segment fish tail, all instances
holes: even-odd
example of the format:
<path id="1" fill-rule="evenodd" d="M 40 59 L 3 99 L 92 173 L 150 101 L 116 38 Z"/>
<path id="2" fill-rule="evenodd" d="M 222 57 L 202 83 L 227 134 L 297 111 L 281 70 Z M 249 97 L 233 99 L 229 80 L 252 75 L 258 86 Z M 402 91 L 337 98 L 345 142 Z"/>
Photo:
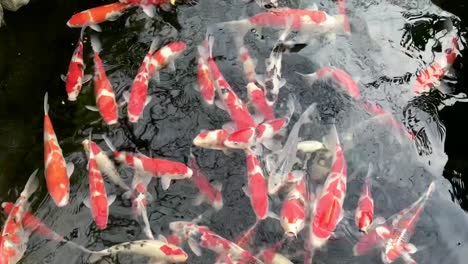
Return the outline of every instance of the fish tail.
<path id="1" fill-rule="evenodd" d="M 48 114 L 49 107 L 48 102 L 48 92 L 46 92 L 44 96 L 44 113 L 47 114 Z"/>
<path id="2" fill-rule="evenodd" d="M 91 44 L 92 48 L 95 53 L 100 53 L 102 49 L 102 45 L 99 39 L 96 35 L 92 35 L 91 38 Z"/>
<path id="3" fill-rule="evenodd" d="M 156 37 L 154 37 L 150 46 L 149 53 L 152 54 L 156 51 L 157 48 L 160 43 L 160 39 L 157 35 Z"/>
<path id="4" fill-rule="evenodd" d="M 80 41 L 84 40 L 83 39 L 84 34 L 86 27 L 82 27 L 80 33 Z"/>
<path id="5" fill-rule="evenodd" d="M 215 40 L 213 35 L 209 35 L 208 38 L 208 50 L 209 58 L 213 58 L 212 52 L 214 43 L 214 39 Z"/>
<path id="6" fill-rule="evenodd" d="M 36 169 L 30 176 L 27 182 L 23 191 L 23 195 L 26 197 L 28 197 L 37 190 L 38 186 L 39 186 L 39 182 L 36 176 L 37 175 L 38 169 Z"/>
<path id="7" fill-rule="evenodd" d="M 107 145 L 111 151 L 115 152 L 116 150 L 115 146 L 114 146 L 110 140 L 106 135 L 102 135 L 102 137 Z"/>

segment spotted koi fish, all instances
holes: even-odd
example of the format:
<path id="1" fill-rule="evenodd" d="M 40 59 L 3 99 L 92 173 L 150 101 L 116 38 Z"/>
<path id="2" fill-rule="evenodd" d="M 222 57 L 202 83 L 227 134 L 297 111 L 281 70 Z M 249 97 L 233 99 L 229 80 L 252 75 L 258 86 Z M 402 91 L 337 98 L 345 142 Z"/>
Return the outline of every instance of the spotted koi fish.
<path id="1" fill-rule="evenodd" d="M 124 3 L 116 2 L 106 5 L 100 6 L 83 11 L 73 15 L 67 22 L 67 26 L 72 28 L 79 27 L 90 27 L 96 31 L 100 32 L 102 31 L 98 24 L 107 21 L 114 21 L 118 19 L 122 15 L 126 9 L 130 7 L 131 5 Z"/>
<path id="2" fill-rule="evenodd" d="M 372 166 L 370 163 L 367 175 L 365 179 L 364 185 L 361 192 L 356 211 L 355 216 L 355 220 L 356 224 L 360 231 L 366 233 L 369 227 L 372 223 L 374 216 L 374 202 L 372 197 L 371 188 L 371 179 L 370 177 L 372 173 Z"/>
<path id="3" fill-rule="evenodd" d="M 92 79 L 92 75 L 84 75 L 85 65 L 83 59 L 83 41 L 84 27 L 81 31 L 80 36 L 78 40 L 77 45 L 71 59 L 68 69 L 67 76 L 61 75 L 62 80 L 66 83 L 66 90 L 68 97 L 68 101 L 76 101 L 77 98 L 81 90 L 83 84 Z"/>
<path id="4" fill-rule="evenodd" d="M 48 101 L 48 94 L 46 93 L 44 97 L 44 148 L 45 170 L 45 174 L 48 192 L 57 206 L 62 207 L 67 205 L 69 201 L 69 188 L 70 184 L 69 179 L 74 169 L 74 165 L 71 163 L 66 164 L 51 121 L 48 112 L 49 108 Z"/>
<path id="5" fill-rule="evenodd" d="M 118 107 L 116 101 L 114 92 L 111 84 L 107 76 L 101 59 L 99 54 L 102 49 L 101 44 L 99 40 L 96 36 L 91 36 L 91 42 L 92 48 L 94 52 L 94 90 L 96 101 L 97 109 L 93 109 L 88 107 L 88 109 L 93 110 L 98 110 L 104 122 L 108 125 L 112 125 L 117 123 L 118 119 Z"/>

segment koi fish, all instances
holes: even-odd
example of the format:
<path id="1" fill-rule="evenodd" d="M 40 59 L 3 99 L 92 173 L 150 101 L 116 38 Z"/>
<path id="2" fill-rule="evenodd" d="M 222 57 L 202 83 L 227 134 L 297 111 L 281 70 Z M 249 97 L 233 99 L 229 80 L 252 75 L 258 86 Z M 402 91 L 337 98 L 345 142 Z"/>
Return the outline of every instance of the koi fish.
<path id="1" fill-rule="evenodd" d="M 178 221 L 169 223 L 169 228 L 184 239 L 187 240 L 190 247 L 194 254 L 201 257 L 201 251 L 200 247 L 208 249 L 220 254 L 229 255 L 232 260 L 237 261 L 248 261 L 248 263 L 255 263 L 262 264 L 263 262 L 236 244 L 218 235 L 204 226 L 199 226 L 191 222 Z"/>
<path id="2" fill-rule="evenodd" d="M 92 151 L 99 169 L 104 175 L 108 176 L 111 181 L 116 185 L 127 191 L 130 191 L 130 187 L 123 181 L 118 172 L 113 162 L 109 158 L 95 142 L 85 139 L 82 143 L 84 148 L 87 153 Z"/>
<path id="3" fill-rule="evenodd" d="M 266 185 L 266 181 L 263 174 L 262 168 L 258 159 L 256 155 L 246 150 L 246 160 L 248 176 L 248 188 L 243 191 L 249 196 L 253 210 L 258 220 L 262 220 L 267 218 L 268 214 L 269 204 Z"/>
<path id="4" fill-rule="evenodd" d="M 46 225 L 37 217 L 30 212 L 25 210 L 21 225 L 22 224 L 29 232 L 35 232 L 39 234 L 45 238 L 62 242 L 66 240 L 63 237 L 52 230 Z M 14 203 L 9 202 L 5 202 L 1 204 L 1 206 L 5 213 L 9 214 L 13 211 Z"/>
<path id="5" fill-rule="evenodd" d="M 16 264 L 23 256 L 26 250 L 27 243 L 30 233 L 25 230 L 23 226 L 24 217 L 29 205 L 28 201 L 31 196 L 36 190 L 39 184 L 36 176 L 38 170 L 35 170 L 29 178 L 23 190 L 13 206 L 5 222 L 0 239 L 0 263 L 11 264 Z"/>
<path id="6" fill-rule="evenodd" d="M 149 75 L 153 77 L 156 81 L 159 81 L 159 71 L 163 68 L 169 65 L 169 67 L 173 72 L 175 69 L 175 65 L 174 61 L 183 54 L 186 48 L 186 44 L 183 42 L 171 42 L 161 48 L 155 52 L 151 58 L 149 68 Z"/>
<path id="7" fill-rule="evenodd" d="M 66 83 L 66 90 L 68 97 L 68 101 L 76 101 L 77 97 L 81 90 L 83 84 L 92 79 L 92 75 L 84 75 L 85 65 L 83 59 L 83 41 L 84 27 L 81 31 L 80 36 L 78 40 L 77 45 L 71 59 L 68 69 L 67 76 L 61 75 L 61 79 Z"/>
<path id="8" fill-rule="evenodd" d="M 330 135 L 331 139 L 330 147 L 335 146 L 335 156 L 332 164 L 331 171 L 325 182 L 321 192 L 317 194 L 316 204 L 312 217 L 309 237 L 310 241 L 309 245 L 316 249 L 317 249 L 323 246 L 331 236 L 342 217 L 342 208 L 347 188 L 347 166 L 335 126 L 333 124 Z"/>
<path id="9" fill-rule="evenodd" d="M 194 145 L 202 148 L 227 151 L 226 150 L 226 146 L 224 144 L 225 141 L 229 135 L 227 131 L 224 129 L 218 129 L 214 130 L 205 130 L 201 132 L 193 139 L 193 143 Z"/>
<path id="10" fill-rule="evenodd" d="M 268 193 L 273 194 L 277 192 L 281 187 L 284 183 L 296 160 L 297 146 L 300 140 L 299 135 L 300 129 L 302 126 L 304 124 L 312 122 L 310 115 L 314 113 L 316 109 L 316 103 L 314 103 L 309 106 L 294 125 L 290 132 L 289 136 L 285 143 L 283 148 L 267 156 L 268 163 L 267 168 L 269 172 L 268 187 Z"/>
<path id="11" fill-rule="evenodd" d="M 364 183 L 358 203 L 355 215 L 355 221 L 357 226 L 361 232 L 367 233 L 368 228 L 372 223 L 374 215 L 374 202 L 372 197 L 371 188 L 371 179 L 370 177 L 372 173 L 372 166 L 373 165 L 369 164 L 368 172 Z"/>
<path id="12" fill-rule="evenodd" d="M 199 55 L 197 67 L 197 72 L 198 88 L 204 101 L 210 105 L 214 104 L 215 91 L 215 87 L 212 80 L 211 81 L 210 71 L 207 59 L 208 59 L 208 42 L 204 41 L 203 45 L 199 45 L 198 48 Z"/>
<path id="13" fill-rule="evenodd" d="M 135 188 L 136 196 L 133 201 L 133 206 L 135 209 L 135 213 L 142 216 L 143 221 L 145 226 L 144 228 L 144 232 L 149 239 L 153 240 L 155 239 L 150 226 L 147 211 L 147 188 L 144 184 L 140 183 L 141 184 L 137 184 Z M 133 176 L 136 177 L 138 176 Z"/>
<path id="14" fill-rule="evenodd" d="M 253 127 L 257 126 L 249 111 L 247 107 L 244 103 L 236 94 L 224 78 L 216 64 L 212 55 L 212 50 L 214 41 L 214 37 L 209 37 L 209 56 L 208 61 L 215 86 L 222 103 L 218 103 L 217 106 L 227 111 L 231 119 L 235 124 L 237 129 L 243 129 L 249 127 Z"/>
<path id="15" fill-rule="evenodd" d="M 157 39 L 155 38 L 152 43 L 148 52 L 144 58 L 142 63 L 134 80 L 129 95 L 127 91 L 124 96 L 128 102 L 128 120 L 133 123 L 136 123 L 142 115 L 144 109 L 146 105 L 148 105 L 152 98 L 148 94 L 148 86 L 150 75 L 149 76 L 151 58 L 156 49 Z"/>
<path id="16" fill-rule="evenodd" d="M 266 96 L 263 90 L 254 83 L 250 81 L 247 85 L 247 91 L 248 97 L 250 101 L 255 106 L 256 112 L 256 113 L 261 115 L 262 116 L 264 121 L 271 120 L 275 118 L 275 114 L 273 109 L 269 103 L 266 99 Z"/>
<path id="17" fill-rule="evenodd" d="M 278 248 L 282 245 L 281 241 L 276 244 L 270 247 L 264 249 L 260 251 L 259 255 L 262 260 L 263 260 L 265 264 L 293 264 L 293 262 L 283 255 L 279 253 L 278 252 Z"/>
<path id="18" fill-rule="evenodd" d="M 412 89 L 415 94 L 419 94 L 427 90 L 428 87 L 435 86 L 439 86 L 441 80 L 445 75 L 449 67 L 453 64 L 456 59 L 460 54 L 459 47 L 457 42 L 457 38 L 455 35 L 452 40 L 452 44 L 451 48 L 447 49 L 444 56 L 436 60 L 430 65 L 425 69 L 417 74 L 416 78 L 416 82 Z"/>
<path id="19" fill-rule="evenodd" d="M 101 173 L 98 168 L 97 162 L 94 155 L 94 151 L 90 151 L 88 154 L 89 190 L 90 196 L 84 199 L 84 204 L 90 209 L 95 222 L 98 229 L 105 229 L 107 226 L 108 217 L 109 213 L 109 207 L 115 200 L 116 196 L 114 195 L 107 197 L 105 186 Z M 92 148 L 90 141 L 88 141 L 88 149 Z"/>
<path id="20" fill-rule="evenodd" d="M 96 31 L 101 32 L 102 30 L 98 24 L 107 21 L 114 21 L 118 19 L 123 13 L 127 8 L 131 7 L 131 5 L 124 3 L 116 2 L 106 5 L 100 6 L 83 11 L 73 15 L 67 22 L 67 26 L 72 28 L 79 27 L 89 27 Z"/>
<path id="21" fill-rule="evenodd" d="M 118 0 L 122 3 L 138 5 L 141 7 L 146 15 L 152 18 L 155 16 L 156 10 L 155 6 L 160 6 L 163 10 L 168 11 L 169 11 L 171 7 L 170 5 L 175 5 L 176 0 Z"/>
<path id="22" fill-rule="evenodd" d="M 73 163 L 66 164 L 51 121 L 48 112 L 49 108 L 48 101 L 48 94 L 45 92 L 44 101 L 44 147 L 45 169 L 45 174 L 48 191 L 50 195 L 58 207 L 62 207 L 68 204 L 69 200 L 69 184 L 70 186 L 69 178 L 72 174 L 74 169 Z"/>
<path id="23" fill-rule="evenodd" d="M 425 204 L 435 189 L 435 182 L 432 182 L 425 193 L 411 206 L 398 214 L 393 218 L 388 220 L 393 224 L 390 230 L 383 227 L 377 227 L 376 230 L 381 237 L 386 237 L 384 249 L 381 255 L 383 263 L 393 263 L 397 258 L 402 257 L 405 262 L 413 264 L 417 262 L 409 256 L 417 251 L 417 249 L 413 244 L 409 243 L 410 238 L 414 233 L 416 224 L 424 208 Z"/>
<path id="24" fill-rule="evenodd" d="M 287 195 L 282 205 L 280 222 L 286 235 L 290 237 L 297 237 L 297 234 L 304 228 L 306 217 L 306 210 L 305 206 L 307 202 L 306 197 L 306 185 L 305 178 L 302 178 L 296 185 Z"/>
<path id="25" fill-rule="evenodd" d="M 191 177 L 193 173 L 191 169 L 184 164 L 179 162 L 164 159 L 156 158 L 151 158 L 145 155 L 139 153 L 133 154 L 126 152 L 120 152 L 115 150 L 115 148 L 107 137 L 103 136 L 105 141 L 113 152 L 116 160 L 144 173 L 146 173 L 154 177 L 160 177 L 163 190 L 167 190 L 171 184 L 171 180 L 187 179 Z"/>
<path id="26" fill-rule="evenodd" d="M 361 97 L 360 91 L 358 85 L 348 73 L 338 68 L 334 67 L 324 67 L 311 74 L 305 74 L 297 73 L 300 75 L 311 84 L 315 82 L 316 80 L 321 79 L 330 79 L 338 86 L 346 91 L 349 95 L 355 99 L 360 99 Z"/>
<path id="27" fill-rule="evenodd" d="M 191 154 L 191 158 L 189 164 L 190 167 L 193 171 L 192 178 L 191 176 L 192 181 L 196 186 L 200 192 L 200 193 L 196 200 L 197 202 L 194 204 L 199 204 L 205 201 L 211 204 L 216 211 L 220 210 L 223 206 L 223 199 L 221 191 L 222 187 L 221 185 L 212 185 L 203 174 L 197 163 L 195 156 Z"/>
<path id="28" fill-rule="evenodd" d="M 145 256 L 150 258 L 149 263 L 181 263 L 187 261 L 188 257 L 187 253 L 182 249 L 174 245 L 157 240 L 139 240 L 137 241 L 125 242 L 111 247 L 101 251 L 88 251 L 91 255 L 88 261 L 91 263 L 95 263 L 105 256 L 114 256 L 117 254 L 133 254 L 138 255 Z"/>
<path id="29" fill-rule="evenodd" d="M 338 6 L 339 14 L 343 16 L 343 24 L 344 32 L 348 33 L 349 35 L 351 32 L 351 30 L 349 22 L 349 18 L 346 13 L 346 5 L 345 0 L 338 0 Z"/>
<path id="30" fill-rule="evenodd" d="M 118 120 L 118 107 L 115 99 L 115 95 L 111 84 L 107 76 L 104 68 L 103 63 L 99 55 L 100 51 L 102 50 L 100 40 L 95 36 L 91 36 L 91 45 L 94 52 L 94 93 L 96 98 L 96 102 L 97 108 L 89 106 L 87 106 L 88 109 L 94 111 L 98 111 L 106 124 L 111 125 L 116 124 Z"/>

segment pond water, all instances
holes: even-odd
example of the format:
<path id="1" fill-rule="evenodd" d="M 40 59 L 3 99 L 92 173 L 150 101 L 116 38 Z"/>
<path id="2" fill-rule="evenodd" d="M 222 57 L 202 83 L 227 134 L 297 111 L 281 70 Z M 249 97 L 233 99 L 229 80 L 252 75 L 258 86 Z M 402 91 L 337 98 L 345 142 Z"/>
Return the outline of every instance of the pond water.
<path id="1" fill-rule="evenodd" d="M 103 31 L 98 34 L 103 44 L 102 59 L 118 100 L 123 100 L 123 93 L 128 90 L 154 35 L 165 41 L 184 41 L 188 48 L 176 62 L 176 72 L 162 69 L 159 83 L 150 82 L 151 103 L 144 110 L 143 118 L 135 125 L 128 125 L 126 118 L 126 107 L 121 107 L 119 124 L 109 127 L 99 120 L 99 114 L 85 109 L 86 105 L 95 105 L 92 81 L 86 84 L 76 102 L 69 102 L 60 75 L 65 74 L 80 30 L 68 28 L 65 23 L 76 12 L 110 2 L 97 1 L 33 1 L 15 13 L 5 12 L 6 25 L 0 30 L 0 201 L 13 201 L 21 191 L 30 173 L 37 167 L 43 176 L 42 106 L 44 92 L 49 92 L 50 115 L 66 160 L 75 163 L 75 171 L 71 179 L 70 205 L 58 209 L 47 194 L 44 179 L 34 196 L 33 211 L 55 231 L 76 243 L 96 251 L 121 242 L 146 238 L 138 220 L 133 218 L 130 201 L 121 197 L 122 191 L 111 184 L 107 184 L 107 193 L 117 194 L 117 201 L 111 206 L 108 229 L 98 230 L 93 222 L 90 211 L 82 202 L 88 194 L 87 161 L 80 142 L 92 132 L 101 148 L 108 149 L 100 136 L 105 133 L 119 150 L 127 150 L 187 163 L 190 151 L 196 156 L 201 168 L 210 180 L 223 183 L 223 210 L 203 217 L 201 223 L 225 238 L 234 240 L 256 222 L 249 200 L 241 189 L 246 183 L 246 170 L 244 154 L 238 151 L 227 155 L 222 152 L 194 147 L 191 140 L 202 130 L 219 128 L 230 119 L 223 110 L 205 105 L 195 88 L 196 80 L 197 46 L 203 41 L 208 26 L 251 16 L 263 11 L 255 2 L 200 0 L 198 3 L 182 4 L 170 12 L 160 12 L 160 16 L 150 20 L 139 8 L 133 8 L 115 21 L 101 24 Z M 338 35 L 334 44 L 310 40 L 306 48 L 283 56 L 283 75 L 288 82 L 281 91 L 280 102 L 285 102 L 288 94 L 293 94 L 303 110 L 316 101 L 322 120 L 313 126 L 304 138 L 319 140 L 326 132 L 330 118 L 334 118 L 341 138 L 349 171 L 348 192 L 344 205 L 345 216 L 337 229 L 337 237 L 316 253 L 313 263 L 380 263 L 380 256 L 377 252 L 361 257 L 352 257 L 352 248 L 359 235 L 354 229 L 353 216 L 368 162 L 375 165 L 375 198 L 376 215 L 389 217 L 417 200 L 433 180 L 438 188 L 427 204 L 411 240 L 420 250 L 412 256 L 420 263 L 465 263 L 468 258 L 468 199 L 465 184 L 467 143 L 463 127 L 468 104 L 460 102 L 436 111 L 443 99 L 437 91 L 414 98 L 410 91 L 417 71 L 425 68 L 450 45 L 452 36 L 457 36 L 462 56 L 457 58 L 447 77 L 441 81 L 441 86 L 453 89 L 453 94 L 464 92 L 466 81 L 466 20 L 462 1 L 416 1 L 354 0 L 347 3 L 352 31 L 352 36 Z M 392 111 L 401 120 L 411 111 L 428 132 L 445 125 L 446 140 L 438 143 L 437 135 L 429 141 L 433 153 L 420 158 L 412 142 L 395 136 L 395 132 L 379 122 L 363 122 L 370 117 L 352 98 L 322 82 L 309 85 L 294 72 L 311 73 L 324 66 L 334 66 L 344 69 L 357 80 L 363 97 Z M 154 199 L 147 209 L 153 234 L 170 234 L 168 224 L 173 221 L 193 219 L 212 209 L 207 205 L 193 206 L 198 191 L 189 180 L 175 181 L 167 191 L 163 191 L 158 180 L 153 180 L 148 187 Z M 214 57 L 225 78 L 243 99 L 247 99 L 242 65 L 237 56 L 235 27 L 215 29 Z M 88 254 L 33 234 L 22 263 L 87 263 Z M 267 58 L 278 37 L 274 30 L 248 31 L 245 41 L 253 57 L 257 58 L 260 71 L 265 70 L 262 61 Z M 259 224 L 255 238 L 255 249 L 260 249 L 282 239 L 283 232 L 278 220 L 268 219 Z M 296 263 L 302 263 L 302 245 L 296 241 L 288 241 L 281 251 Z M 216 256 L 207 250 L 202 257 L 197 257 L 185 246 L 190 255 L 188 263 L 212 263 Z M 318 8 L 337 15 L 336 1 L 314 1 Z M 92 52 L 89 41 L 85 41 L 86 74 L 92 74 Z M 125 181 L 131 183 L 132 169 L 121 167 L 120 172 Z M 119 257 L 118 263 L 142 263 L 138 257 Z M 286 6 L 297 7 L 300 3 L 287 1 Z M 272 211 L 278 211 L 280 205 L 272 202 Z M 425 122 L 431 118 L 439 121 Z"/>

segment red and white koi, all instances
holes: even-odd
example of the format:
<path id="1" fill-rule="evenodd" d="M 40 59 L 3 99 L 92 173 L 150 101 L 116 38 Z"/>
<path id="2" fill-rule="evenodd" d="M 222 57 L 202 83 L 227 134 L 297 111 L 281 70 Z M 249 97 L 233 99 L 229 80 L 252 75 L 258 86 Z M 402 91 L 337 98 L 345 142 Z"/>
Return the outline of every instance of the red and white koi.
<path id="1" fill-rule="evenodd" d="M 258 87 L 254 82 L 249 82 L 247 85 L 247 89 L 248 97 L 250 101 L 254 106 L 256 110 L 256 113 L 262 116 L 264 121 L 266 121 L 271 120 L 275 118 L 275 114 L 273 109 L 270 103 L 267 101 L 266 96 L 262 88 Z"/>
<path id="2" fill-rule="evenodd" d="M 197 200 L 196 204 L 199 204 L 205 201 L 211 204 L 216 211 L 220 210 L 223 206 L 223 199 L 221 191 L 222 188 L 221 185 L 215 186 L 212 185 L 203 174 L 197 163 L 195 156 L 191 154 L 191 158 L 189 164 L 189 165 L 193 172 L 191 179 L 198 189 L 200 193 L 196 200 Z"/>
<path id="3" fill-rule="evenodd" d="M 140 215 L 142 217 L 144 225 L 144 229 L 143 230 L 146 236 L 150 239 L 154 240 L 154 236 L 151 230 L 151 225 L 150 227 L 147 211 L 147 198 L 149 195 L 147 191 L 147 186 L 149 182 L 150 181 L 146 180 L 147 182 L 146 184 L 142 182 L 142 183 L 137 183 L 134 189 L 135 197 L 133 201 L 134 214 L 136 215 Z M 141 174 L 137 171 L 136 170 L 134 178 L 141 177 L 148 177 L 143 175 L 138 175 Z M 141 180 L 145 181 L 145 179 Z M 151 178 L 148 179 L 151 180 Z"/>
<path id="4" fill-rule="evenodd" d="M 446 74 L 449 68 L 460 54 L 459 48 L 456 35 L 454 36 L 451 43 L 451 48 L 447 49 L 444 56 L 437 59 L 430 65 L 425 69 L 417 74 L 416 78 L 416 82 L 412 89 L 413 93 L 419 94 L 425 91 L 432 86 L 440 86 L 440 81 Z"/>
<path id="5" fill-rule="evenodd" d="M 89 263 L 94 263 L 98 261 L 102 258 L 106 256 L 114 256 L 118 254 L 133 254 L 138 255 L 145 256 L 149 258 L 149 263 L 182 263 L 187 261 L 188 257 L 187 253 L 179 247 L 162 241 L 156 240 L 141 240 L 135 241 L 125 242 L 100 251 L 87 251 L 92 254 L 89 259 Z"/>
<path id="6" fill-rule="evenodd" d="M 209 41 L 209 56 L 208 61 L 211 72 L 217 92 L 223 103 L 217 105 L 221 108 L 227 111 L 231 119 L 234 123 L 237 129 L 242 129 L 250 127 L 255 127 L 256 124 L 247 107 L 245 104 L 236 94 L 224 78 L 216 64 L 212 55 L 212 50 L 214 41 L 214 37 L 210 37 L 208 41 Z"/>
<path id="7" fill-rule="evenodd" d="M 246 194 L 249 196 L 251 203 L 252 208 L 256 216 L 258 221 L 262 220 L 268 217 L 269 204 L 267 192 L 266 182 L 260 162 L 255 154 L 254 154 L 246 150 L 246 159 L 248 182 L 247 189 L 244 189 Z"/>
<path id="8" fill-rule="evenodd" d="M 29 178 L 23 190 L 13 206 L 4 224 L 0 239 L 0 263 L 5 264 L 16 264 L 23 256 L 26 250 L 26 246 L 30 233 L 25 230 L 23 225 L 24 217 L 29 205 L 28 201 L 31 196 L 36 190 L 38 186 L 38 179 L 36 178 L 37 170 L 35 170 Z"/>
<path id="9" fill-rule="evenodd" d="M 306 218 L 306 210 L 305 206 L 308 202 L 306 190 L 306 182 L 304 176 L 296 185 L 287 195 L 284 201 L 283 201 L 280 218 L 280 222 L 286 235 L 290 237 L 297 237 L 298 233 L 301 232 L 304 227 Z"/>
<path id="10" fill-rule="evenodd" d="M 51 121 L 48 112 L 49 108 L 48 101 L 48 94 L 46 93 L 44 97 L 44 150 L 45 174 L 48 192 L 58 207 L 62 207 L 68 204 L 69 200 L 69 187 L 70 185 L 69 178 L 73 172 L 74 168 L 73 162 L 66 164 Z"/>
<path id="11" fill-rule="evenodd" d="M 66 240 L 63 237 L 52 230 L 46 225 L 37 217 L 30 212 L 25 210 L 22 222 L 23 227 L 27 229 L 30 232 L 36 232 L 41 236 L 45 238 L 62 242 Z M 1 204 L 4 211 L 8 216 L 13 210 L 15 204 L 10 202 L 5 202 Z"/>
<path id="12" fill-rule="evenodd" d="M 224 129 L 218 129 L 214 130 L 205 130 L 201 132 L 193 139 L 193 143 L 194 145 L 202 148 L 227 151 L 227 149 L 224 143 L 228 136 L 229 136 L 228 132 Z"/>
<path id="13" fill-rule="evenodd" d="M 97 162 L 94 155 L 94 151 L 89 151 L 88 154 L 89 191 L 90 195 L 89 197 L 85 198 L 84 203 L 90 209 L 95 222 L 98 229 L 104 229 L 107 227 L 107 223 L 109 214 L 109 207 L 114 201 L 116 197 L 114 195 L 107 197 L 105 186 L 101 173 L 98 168 Z M 88 149 L 91 149 L 91 143 L 92 142 L 88 141 Z"/>
<path id="14" fill-rule="evenodd" d="M 145 107 L 151 101 L 151 97 L 148 94 L 148 86 L 150 75 L 150 64 L 151 58 L 156 49 L 157 39 L 155 38 L 152 43 L 148 52 L 144 58 L 142 63 L 134 80 L 129 95 L 125 92 L 124 96 L 128 102 L 128 106 L 127 110 L 128 116 L 128 120 L 133 123 L 136 123 L 142 115 Z"/>
<path id="15" fill-rule="evenodd" d="M 130 191 L 130 187 L 123 181 L 114 164 L 110 159 L 95 142 L 85 139 L 82 143 L 84 148 L 86 152 L 92 151 L 96 161 L 99 169 L 104 175 L 108 176 L 111 181 L 116 185 L 127 191 Z"/>
<path id="16" fill-rule="evenodd" d="M 268 194 L 274 194 L 281 188 L 285 182 L 288 174 L 292 171 L 293 166 L 297 160 L 296 155 L 297 151 L 297 147 L 300 140 L 299 135 L 300 129 L 302 126 L 304 124 L 312 122 L 311 115 L 315 112 L 316 108 L 316 103 L 313 103 L 307 108 L 298 120 L 294 125 L 289 134 L 288 138 L 281 149 L 268 155 L 266 158 L 268 162 L 267 165 L 267 170 L 269 171 L 268 188 Z"/>
<path id="17" fill-rule="evenodd" d="M 83 11 L 73 15 L 67 22 L 67 26 L 72 28 L 79 27 L 90 27 L 96 31 L 100 32 L 102 31 L 98 24 L 107 21 L 114 21 L 120 17 L 124 12 L 128 8 L 132 6 L 125 3 L 116 2 L 106 5 L 100 6 Z"/>
<path id="18" fill-rule="evenodd" d="M 170 69 L 174 71 L 175 69 L 175 65 L 174 61 L 183 54 L 186 48 L 186 44 L 183 42 L 171 42 L 161 48 L 155 52 L 151 58 L 149 68 L 149 76 L 153 76 L 158 82 L 159 78 L 159 71 L 163 68 L 169 65 Z"/>
<path id="19" fill-rule="evenodd" d="M 169 224 L 169 228 L 174 232 L 186 240 L 187 240 L 190 247 L 194 254 L 201 257 L 201 251 L 200 247 L 208 249 L 220 254 L 229 255 L 232 260 L 241 262 L 246 261 L 250 263 L 263 263 L 263 262 L 233 242 L 226 239 L 218 235 L 204 226 L 199 226 L 191 222 L 177 221 Z"/>
<path id="20" fill-rule="evenodd" d="M 92 79 L 92 75 L 84 75 L 85 65 L 83 59 L 83 41 L 84 27 L 81 31 L 80 36 L 78 40 L 77 45 L 72 56 L 68 69 L 67 76 L 61 75 L 62 80 L 66 82 L 66 90 L 68 97 L 68 101 L 76 101 L 77 97 L 81 90 L 83 84 Z"/>
<path id="21" fill-rule="evenodd" d="M 171 7 L 171 5 L 175 5 L 176 0 L 118 0 L 122 3 L 138 5 L 142 8 L 145 14 L 152 18 L 154 17 L 156 13 L 156 8 L 154 7 L 158 6 L 161 7 L 164 11 L 169 11 Z"/>
<path id="22" fill-rule="evenodd" d="M 187 179 L 191 177 L 193 173 L 191 169 L 184 164 L 179 162 L 164 159 L 156 158 L 151 158 L 147 156 L 140 153 L 133 154 L 126 152 L 120 152 L 115 150 L 115 148 L 107 137 L 103 136 L 105 141 L 113 152 L 116 160 L 129 166 L 143 173 L 146 173 L 154 177 L 160 177 L 163 190 L 167 190 L 171 184 L 171 180 Z"/>
<path id="23" fill-rule="evenodd" d="M 204 41 L 203 44 L 198 46 L 199 58 L 198 57 L 197 72 L 198 88 L 204 101 L 210 105 L 214 104 L 215 91 L 215 87 L 211 78 L 210 69 L 208 63 L 208 45 L 207 41 Z"/>
<path id="24" fill-rule="evenodd" d="M 302 76 L 311 84 L 319 79 L 330 79 L 338 86 L 346 91 L 349 95 L 355 99 L 360 99 L 361 97 L 359 87 L 350 75 L 345 71 L 335 67 L 324 67 L 311 74 L 303 74 L 297 73 Z"/>
<path id="25" fill-rule="evenodd" d="M 349 21 L 349 17 L 347 16 L 346 9 L 346 5 L 345 0 L 338 0 L 338 6 L 339 14 L 343 16 L 343 24 L 344 32 L 350 34 L 351 34 L 351 30 Z"/>
<path id="26" fill-rule="evenodd" d="M 118 107 L 115 99 L 115 95 L 111 84 L 107 76 L 104 68 L 103 63 L 99 55 L 100 51 L 102 50 L 101 43 L 97 37 L 98 36 L 91 36 L 91 45 L 94 52 L 94 92 L 96 100 L 97 109 L 102 117 L 104 122 L 108 125 L 112 125 L 117 123 L 118 119 Z M 91 108 L 87 109 L 95 110 Z"/>
<path id="27" fill-rule="evenodd" d="M 347 187 L 347 166 L 335 126 L 333 124 L 330 135 L 331 139 L 330 147 L 335 146 L 335 154 L 330 173 L 325 182 L 322 191 L 317 194 L 316 204 L 312 216 L 309 238 L 312 249 L 317 249 L 323 246 L 328 240 L 334 231 L 337 225 L 342 218 L 343 204 L 346 195 Z"/>
<path id="28" fill-rule="evenodd" d="M 361 192 L 356 211 L 355 216 L 355 221 L 357 226 L 361 232 L 367 233 L 368 228 L 372 223 L 374 216 L 374 202 L 372 197 L 371 188 L 371 182 L 372 166 L 373 165 L 369 164 L 368 172 Z"/>

